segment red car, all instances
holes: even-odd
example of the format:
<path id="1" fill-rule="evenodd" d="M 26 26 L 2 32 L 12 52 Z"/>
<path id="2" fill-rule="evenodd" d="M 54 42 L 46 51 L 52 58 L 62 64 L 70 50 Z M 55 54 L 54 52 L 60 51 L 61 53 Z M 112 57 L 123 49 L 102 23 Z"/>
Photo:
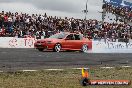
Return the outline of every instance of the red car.
<path id="1" fill-rule="evenodd" d="M 87 49 L 92 49 L 92 41 L 85 38 L 84 38 L 82 34 L 76 33 L 62 32 L 63 33 L 58 33 L 49 37 L 49 38 L 37 40 L 34 45 L 34 47 L 40 51 L 41 51 L 45 50 L 43 49 L 52 50 L 56 52 L 60 52 L 62 50 L 78 50 L 83 52 L 87 52 L 89 50 Z"/>

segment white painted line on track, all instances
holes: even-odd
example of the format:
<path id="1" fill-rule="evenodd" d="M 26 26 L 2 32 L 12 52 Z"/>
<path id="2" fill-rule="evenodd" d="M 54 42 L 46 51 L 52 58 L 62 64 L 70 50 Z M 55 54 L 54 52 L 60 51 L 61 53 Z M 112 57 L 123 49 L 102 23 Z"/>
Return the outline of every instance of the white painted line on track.
<path id="1" fill-rule="evenodd" d="M 45 69 L 43 70 L 54 71 L 61 71 L 65 69 Z"/>
<path id="2" fill-rule="evenodd" d="M 55 71 L 62 71 L 66 69 L 44 69 L 42 70 Z M 39 70 L 19 70 L 17 71 L 28 72 L 35 72 Z M 111 69 L 116 67 L 101 67 L 99 68 L 106 69 Z M 81 70 L 83 68 L 72 68 L 70 69 L 77 70 Z M 123 68 L 128 68 L 132 67 L 132 66 L 120 66 Z M 87 69 L 87 70 L 91 68 L 85 68 L 83 69 Z M 0 71 L 0 73 L 4 72 L 5 71 Z"/>
<path id="3" fill-rule="evenodd" d="M 132 66 L 130 66 L 123 66 L 121 67 L 128 68 Z"/>
<path id="4" fill-rule="evenodd" d="M 81 70 L 82 68 L 71 68 L 77 70 Z M 85 69 L 91 69 L 89 68 L 83 68 Z"/>
<path id="5" fill-rule="evenodd" d="M 113 67 L 99 67 L 105 69 L 111 69 L 115 67 Z"/>
<path id="6" fill-rule="evenodd" d="M 38 70 L 21 70 L 19 71 L 28 72 L 34 72 Z"/>

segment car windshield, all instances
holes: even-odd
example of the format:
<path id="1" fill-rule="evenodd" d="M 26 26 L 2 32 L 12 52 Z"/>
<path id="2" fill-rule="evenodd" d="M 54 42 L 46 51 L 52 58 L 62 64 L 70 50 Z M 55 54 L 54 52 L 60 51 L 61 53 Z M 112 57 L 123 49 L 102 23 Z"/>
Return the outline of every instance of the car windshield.
<path id="1" fill-rule="evenodd" d="M 48 38 L 50 38 L 61 39 L 65 38 L 67 34 L 65 33 L 60 33 L 53 35 Z"/>

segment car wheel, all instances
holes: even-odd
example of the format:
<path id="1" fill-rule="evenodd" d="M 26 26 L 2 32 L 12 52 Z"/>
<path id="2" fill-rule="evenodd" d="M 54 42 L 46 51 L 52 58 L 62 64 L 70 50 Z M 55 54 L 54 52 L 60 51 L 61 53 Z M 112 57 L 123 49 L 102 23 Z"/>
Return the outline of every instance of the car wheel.
<path id="1" fill-rule="evenodd" d="M 39 51 L 43 51 L 45 49 L 41 48 L 38 48 Z"/>
<path id="2" fill-rule="evenodd" d="M 60 52 L 61 48 L 61 44 L 57 43 L 56 45 L 55 43 L 54 50 L 56 52 Z"/>
<path id="3" fill-rule="evenodd" d="M 81 51 L 86 53 L 88 50 L 88 45 L 84 44 L 82 47 Z"/>

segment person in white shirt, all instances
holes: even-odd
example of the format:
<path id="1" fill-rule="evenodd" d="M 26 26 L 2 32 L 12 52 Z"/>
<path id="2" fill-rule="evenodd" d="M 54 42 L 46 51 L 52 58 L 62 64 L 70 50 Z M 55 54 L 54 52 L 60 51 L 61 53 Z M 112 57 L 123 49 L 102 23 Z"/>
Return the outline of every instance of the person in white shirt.
<path id="1" fill-rule="evenodd" d="M 42 31 L 41 39 L 44 39 L 45 37 L 45 32 L 43 28 Z"/>
<path id="2" fill-rule="evenodd" d="M 11 16 L 8 17 L 8 22 L 12 22 L 13 21 Z"/>

